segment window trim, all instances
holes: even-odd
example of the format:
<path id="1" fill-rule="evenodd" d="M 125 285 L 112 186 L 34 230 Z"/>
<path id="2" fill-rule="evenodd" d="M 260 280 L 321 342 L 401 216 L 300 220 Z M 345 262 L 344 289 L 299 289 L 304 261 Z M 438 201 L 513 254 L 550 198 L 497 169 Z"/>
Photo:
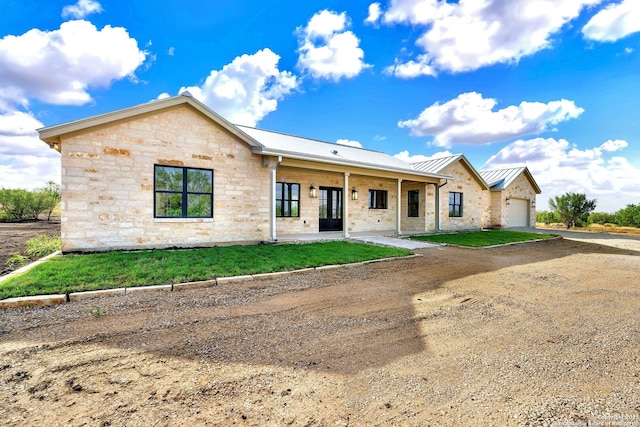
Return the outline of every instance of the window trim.
<path id="1" fill-rule="evenodd" d="M 277 218 L 300 218 L 300 194 L 300 184 L 296 183 L 276 182 L 276 210 L 275 214 Z M 297 214 L 292 216 L 291 212 L 291 202 L 297 202 Z M 283 207 L 285 202 L 289 202 L 289 215 L 284 215 L 284 211 Z M 297 199 L 293 198 L 292 186 L 297 186 L 298 188 L 297 195 L 298 193 Z M 278 215 L 277 206 L 279 201 L 281 204 L 281 211 Z M 282 187 L 280 193 L 282 197 L 280 198 L 277 197 L 278 191 L 278 187 Z M 285 196 L 285 188 L 288 187 L 288 191 Z"/>
<path id="2" fill-rule="evenodd" d="M 419 208 L 420 204 L 420 196 L 419 198 L 420 190 L 408 190 L 407 195 L 407 217 L 413 218 L 420 217 L 420 212 Z M 411 196 L 413 193 L 415 196 L 415 202 Z M 413 216 L 412 213 L 416 213 Z"/>
<path id="3" fill-rule="evenodd" d="M 386 190 L 369 189 L 369 193 L 368 198 L 369 209 L 388 209 L 388 191 Z"/>
<path id="4" fill-rule="evenodd" d="M 214 169 L 158 164 L 154 164 L 154 174 L 153 211 L 154 219 L 170 220 L 191 219 L 212 219 L 214 216 Z M 169 190 L 158 190 L 156 186 L 156 176 L 158 168 L 168 168 L 181 169 L 183 174 L 181 191 Z M 181 216 L 161 216 L 157 215 L 157 193 L 166 194 L 181 194 L 182 213 Z M 195 170 L 211 172 L 211 192 L 206 192 L 188 191 L 188 170 Z M 189 195 L 210 195 L 210 215 L 206 216 L 189 216 L 188 211 L 188 199 Z"/>
<path id="5" fill-rule="evenodd" d="M 463 218 L 463 192 L 449 192 L 449 218 Z M 456 196 L 459 195 L 459 203 L 456 203 Z M 451 195 L 454 199 L 452 204 Z M 456 215 L 456 208 L 457 207 L 458 212 Z"/>

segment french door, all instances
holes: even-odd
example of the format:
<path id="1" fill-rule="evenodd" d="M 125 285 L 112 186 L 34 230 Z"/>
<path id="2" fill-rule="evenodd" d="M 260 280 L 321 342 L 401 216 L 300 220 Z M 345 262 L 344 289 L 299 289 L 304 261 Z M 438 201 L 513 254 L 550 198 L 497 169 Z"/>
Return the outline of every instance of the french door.
<path id="1" fill-rule="evenodd" d="M 343 191 L 341 188 L 319 187 L 319 231 L 343 231 L 342 212 L 342 197 Z"/>

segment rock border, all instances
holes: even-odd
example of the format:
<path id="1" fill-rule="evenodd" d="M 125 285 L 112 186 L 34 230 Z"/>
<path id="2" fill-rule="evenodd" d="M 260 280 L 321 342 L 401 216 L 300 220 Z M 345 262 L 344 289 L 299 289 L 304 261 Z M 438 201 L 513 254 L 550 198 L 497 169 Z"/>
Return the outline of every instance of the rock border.
<path id="1" fill-rule="evenodd" d="M 6 309 L 26 307 L 43 307 L 64 304 L 89 299 L 110 296 L 125 296 L 130 293 L 155 292 L 162 292 L 167 293 L 184 290 L 210 287 L 224 284 L 250 281 L 255 280 L 266 280 L 291 275 L 332 269 L 362 266 L 373 263 L 422 257 L 422 254 L 414 254 L 409 256 L 384 258 L 353 263 L 330 265 L 278 272 L 215 278 L 210 280 L 163 285 L 142 286 L 78 292 L 63 294 L 42 295 L 22 297 L 16 297 L 0 300 L 0 309 Z M 18 274 L 27 270 L 51 257 L 59 254 L 59 251 L 11 273 L 3 279 L 14 274 Z"/>

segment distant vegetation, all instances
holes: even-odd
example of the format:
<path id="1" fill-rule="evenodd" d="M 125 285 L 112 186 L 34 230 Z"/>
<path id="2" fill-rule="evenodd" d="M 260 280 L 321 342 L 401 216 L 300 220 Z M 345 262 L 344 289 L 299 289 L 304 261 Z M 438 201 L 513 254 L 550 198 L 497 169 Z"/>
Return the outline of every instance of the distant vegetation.
<path id="1" fill-rule="evenodd" d="M 0 188 L 0 221 L 20 221 L 35 220 L 41 215 L 45 215 L 49 221 L 52 213 L 60 201 L 60 185 L 50 180 L 45 187 L 30 191 L 23 189 L 10 189 Z"/>
<path id="2" fill-rule="evenodd" d="M 550 211 L 537 211 L 536 216 L 536 222 L 549 224 L 554 223 L 564 223 L 567 227 L 574 226 L 587 226 L 593 224 L 601 224 L 599 225 L 611 224 L 623 227 L 633 227 L 640 228 L 640 204 L 629 204 L 624 208 L 612 213 L 594 212 L 596 203 L 596 200 L 588 200 L 584 194 L 567 193 L 564 195 L 549 200 Z"/>

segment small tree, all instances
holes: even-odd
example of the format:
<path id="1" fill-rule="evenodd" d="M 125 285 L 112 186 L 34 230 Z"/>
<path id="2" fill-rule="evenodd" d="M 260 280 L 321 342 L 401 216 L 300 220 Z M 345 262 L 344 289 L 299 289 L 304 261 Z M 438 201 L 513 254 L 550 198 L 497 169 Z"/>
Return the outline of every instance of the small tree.
<path id="1" fill-rule="evenodd" d="M 61 192 L 60 185 L 52 181 L 48 181 L 45 187 L 38 190 L 38 194 L 40 201 L 41 212 L 45 212 L 47 215 L 47 220 L 49 221 L 53 211 L 61 200 Z"/>
<path id="2" fill-rule="evenodd" d="M 567 228 L 568 229 L 575 225 L 580 221 L 586 222 L 589 214 L 595 209 L 596 203 L 596 199 L 588 200 L 585 194 L 569 192 L 549 200 L 549 205 L 552 210 L 555 211 Z"/>

